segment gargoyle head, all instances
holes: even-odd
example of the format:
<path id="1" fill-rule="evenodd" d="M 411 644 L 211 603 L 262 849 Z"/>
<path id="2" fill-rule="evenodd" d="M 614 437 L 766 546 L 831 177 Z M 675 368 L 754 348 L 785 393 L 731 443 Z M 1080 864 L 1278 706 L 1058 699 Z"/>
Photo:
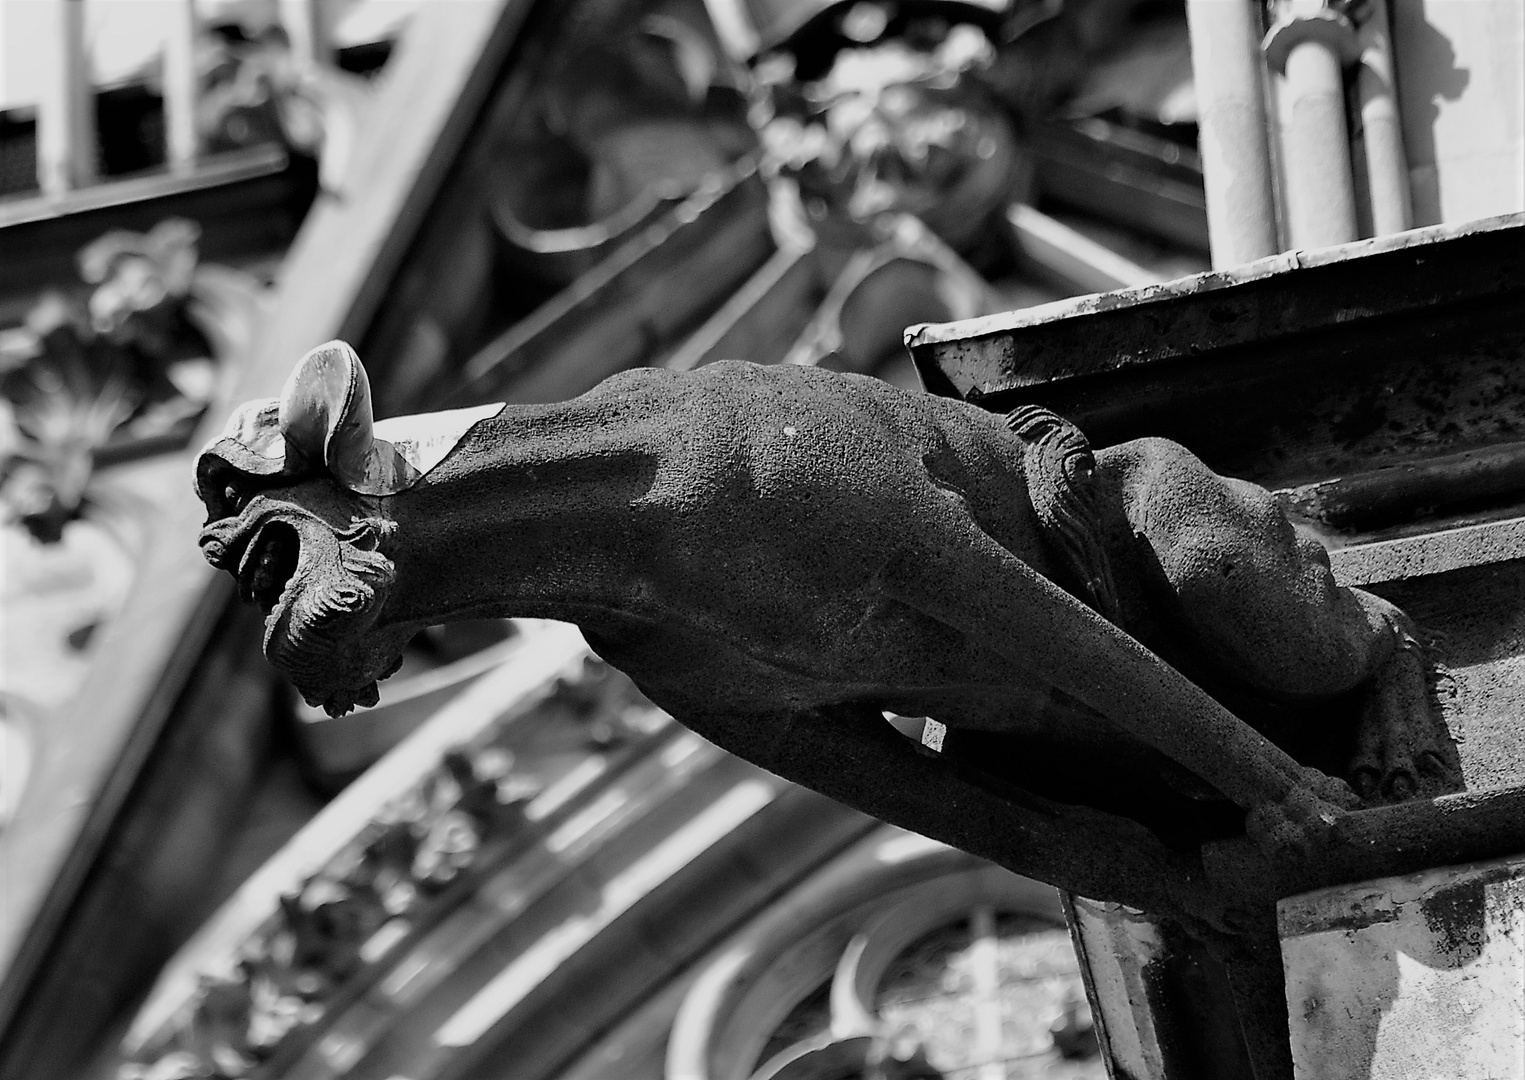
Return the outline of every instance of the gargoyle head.
<path id="1" fill-rule="evenodd" d="M 264 653 L 272 664 L 290 678 L 307 701 L 334 716 L 377 701 L 377 681 L 396 671 L 406 642 L 421 626 L 389 623 L 384 610 L 396 575 L 388 544 L 395 531 L 389 504 L 449 452 L 472 422 L 501 408 L 497 406 L 373 423 L 368 379 L 355 353 L 343 342 L 331 342 L 303 356 L 277 399 L 245 403 L 233 414 L 223 435 L 208 444 L 196 461 L 195 484 L 209 515 L 199 541 L 211 565 L 233 574 L 245 599 L 257 604 L 265 617 Z"/>

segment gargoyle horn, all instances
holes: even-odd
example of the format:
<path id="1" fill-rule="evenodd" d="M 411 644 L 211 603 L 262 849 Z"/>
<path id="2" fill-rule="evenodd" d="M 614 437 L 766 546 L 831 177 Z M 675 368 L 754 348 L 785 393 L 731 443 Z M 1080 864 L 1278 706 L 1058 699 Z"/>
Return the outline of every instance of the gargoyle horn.
<path id="1" fill-rule="evenodd" d="M 374 421 L 368 377 L 355 352 L 343 341 L 333 341 L 309 351 L 297 364 L 278 398 L 246 403 L 233 412 L 223 433 L 206 445 L 196 463 L 196 489 L 211 507 L 228 471 L 269 480 L 278 476 L 297 478 L 326 473 L 352 491 L 371 496 L 394 495 L 409 488 L 449 455 L 475 423 L 496 416 L 504 407 L 501 403 Z"/>
<path id="2" fill-rule="evenodd" d="M 363 489 L 376 472 L 372 458 L 377 452 L 369 380 L 355 352 L 346 342 L 334 340 L 313 349 L 303 356 L 288 378 L 279 398 L 278 423 L 288 448 L 313 465 L 320 463 L 333 477 L 351 489 Z"/>

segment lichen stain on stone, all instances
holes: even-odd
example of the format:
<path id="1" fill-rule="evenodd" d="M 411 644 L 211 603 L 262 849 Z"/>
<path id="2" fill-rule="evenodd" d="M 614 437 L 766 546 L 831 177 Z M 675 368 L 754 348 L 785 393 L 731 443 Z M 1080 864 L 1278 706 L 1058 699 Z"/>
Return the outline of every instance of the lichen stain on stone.
<path id="1" fill-rule="evenodd" d="M 1384 904 L 1382 898 L 1373 898 L 1373 903 L 1384 906 L 1364 907 L 1358 904 L 1345 912 L 1324 920 L 1319 927 L 1320 931 L 1341 931 L 1352 933 L 1373 925 L 1399 921 L 1399 911 L 1395 908 Z"/>
<path id="2" fill-rule="evenodd" d="M 1420 902 L 1420 909 L 1434 938 L 1437 953 L 1460 964 L 1469 962 L 1481 955 L 1485 937 L 1485 889 L 1480 881 L 1468 881 L 1437 890 Z"/>

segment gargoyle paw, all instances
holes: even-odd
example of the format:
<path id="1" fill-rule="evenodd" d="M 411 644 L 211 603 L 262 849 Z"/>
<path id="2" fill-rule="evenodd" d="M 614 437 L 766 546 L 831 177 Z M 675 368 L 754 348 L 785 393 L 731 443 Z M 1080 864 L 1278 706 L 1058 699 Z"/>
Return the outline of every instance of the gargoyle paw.
<path id="1" fill-rule="evenodd" d="M 1354 810 L 1360 806 L 1361 800 L 1358 793 L 1344 780 L 1327 774 L 1317 769 L 1304 767 L 1297 778 L 1297 782 L 1303 785 L 1313 797 L 1339 810 Z"/>
<path id="2" fill-rule="evenodd" d="M 1357 728 L 1356 749 L 1347 773 L 1352 787 L 1366 804 L 1387 804 L 1459 790 L 1462 782 L 1458 755 L 1433 702 L 1428 683 L 1428 665 L 1421 647 L 1406 641 L 1373 678 Z"/>
<path id="3" fill-rule="evenodd" d="M 358 707 L 373 707 L 379 703 L 379 688 L 375 680 L 358 690 L 337 692 L 330 695 L 320 703 L 309 701 L 313 705 L 320 705 L 331 718 L 338 718 Z"/>
<path id="4" fill-rule="evenodd" d="M 1324 843 L 1342 814 L 1358 805 L 1358 798 L 1345 783 L 1311 768 L 1305 768 L 1284 797 L 1277 801 L 1265 803 L 1251 810 L 1246 817 L 1246 832 L 1257 845 L 1270 856 L 1304 858 Z"/>

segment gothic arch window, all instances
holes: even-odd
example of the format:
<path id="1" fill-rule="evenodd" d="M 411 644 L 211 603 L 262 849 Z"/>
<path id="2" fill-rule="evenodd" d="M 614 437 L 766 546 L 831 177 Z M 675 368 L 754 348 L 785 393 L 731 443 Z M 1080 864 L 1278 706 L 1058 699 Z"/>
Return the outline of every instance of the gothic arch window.
<path id="1" fill-rule="evenodd" d="M 1106 1075 L 1091 1030 L 1081 977 L 1055 890 L 969 859 L 942 859 L 929 846 L 918 881 L 902 865 L 875 890 L 873 865 L 861 865 L 856 880 L 845 872 L 837 889 L 822 881 L 787 899 L 715 957 L 691 988 L 676 1018 L 668 1046 L 666 1080 L 1013 1080 L 1020 1077 L 1088 1080 Z"/>

